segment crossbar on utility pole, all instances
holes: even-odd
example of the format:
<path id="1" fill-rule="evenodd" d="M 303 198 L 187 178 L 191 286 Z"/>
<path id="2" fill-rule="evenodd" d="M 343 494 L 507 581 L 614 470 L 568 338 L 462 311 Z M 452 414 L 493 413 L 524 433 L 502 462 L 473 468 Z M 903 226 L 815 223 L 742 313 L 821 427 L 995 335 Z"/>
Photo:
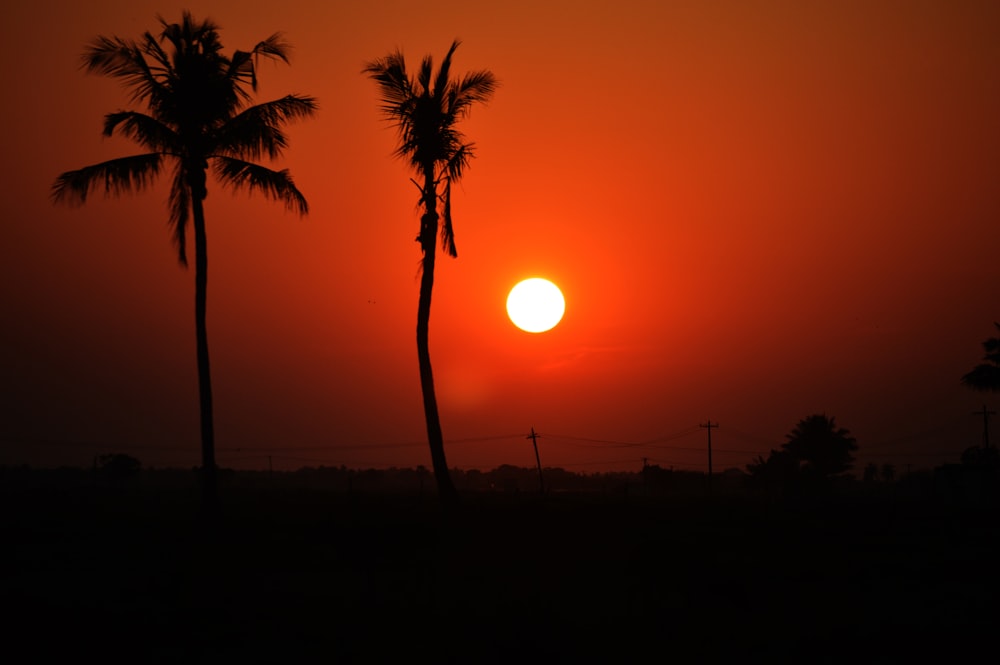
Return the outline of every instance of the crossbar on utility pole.
<path id="1" fill-rule="evenodd" d="M 525 438 L 532 439 L 539 477 L 540 487 L 540 491 L 544 496 L 544 484 L 542 470 L 537 444 L 537 440 L 540 436 L 532 427 L 530 435 Z"/>
<path id="2" fill-rule="evenodd" d="M 708 463 L 708 483 L 709 489 L 711 489 L 713 472 L 712 467 L 711 429 L 720 427 L 718 423 L 712 423 L 710 419 L 705 423 L 698 426 L 707 429 L 707 441 Z"/>

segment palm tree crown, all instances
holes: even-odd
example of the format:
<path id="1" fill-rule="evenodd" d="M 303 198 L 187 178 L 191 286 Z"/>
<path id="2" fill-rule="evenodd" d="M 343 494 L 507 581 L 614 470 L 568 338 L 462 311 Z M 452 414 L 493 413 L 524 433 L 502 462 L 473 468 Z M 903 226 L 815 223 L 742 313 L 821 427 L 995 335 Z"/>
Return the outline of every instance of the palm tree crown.
<path id="1" fill-rule="evenodd" d="M 460 42 L 454 40 L 439 68 L 436 76 L 432 76 L 433 62 L 430 56 L 424 57 L 415 78 L 408 74 L 403 54 L 397 51 L 368 63 L 363 71 L 376 82 L 381 93 L 380 111 L 398 128 L 399 140 L 396 155 L 406 160 L 420 176 L 429 176 L 434 189 L 431 193 L 423 189 L 421 202 L 431 210 L 435 209 L 436 201 L 427 197 L 437 195 L 436 187 L 443 182 L 444 215 L 441 232 L 443 248 L 453 257 L 457 256 L 451 217 L 450 185 L 461 178 L 473 155 L 474 144 L 468 143 L 456 124 L 467 115 L 474 104 L 488 102 L 498 86 L 495 76 L 487 70 L 471 72 L 459 79 L 450 79 L 451 59 Z M 422 237 L 418 241 L 435 240 Z"/>
<path id="2" fill-rule="evenodd" d="M 305 214 L 309 207 L 286 170 L 274 171 L 248 160 L 279 157 L 288 142 L 281 125 L 290 120 L 312 115 L 318 107 L 312 97 L 293 95 L 258 105 L 250 105 L 250 90 L 257 90 L 256 62 L 261 56 L 287 61 L 288 46 L 277 32 L 248 51 L 235 51 L 231 57 L 224 56 L 216 24 L 209 20 L 198 22 L 186 11 L 180 24 L 169 24 L 161 18 L 162 31 L 158 37 L 146 31 L 139 41 L 98 36 L 83 53 L 83 66 L 87 71 L 120 79 L 131 92 L 131 101 L 144 103 L 149 112 L 121 111 L 105 115 L 103 134 L 110 137 L 117 132 L 149 151 L 143 154 L 120 158 L 61 174 L 52 187 L 53 200 L 82 205 L 92 190 L 101 189 L 113 195 L 145 189 L 160 172 L 165 158 L 175 162 L 170 198 L 170 223 L 180 262 L 186 265 L 186 232 L 193 198 L 204 200 L 207 193 L 204 173 L 211 163 L 215 176 L 226 186 L 247 188 L 284 202 L 288 208 Z"/>

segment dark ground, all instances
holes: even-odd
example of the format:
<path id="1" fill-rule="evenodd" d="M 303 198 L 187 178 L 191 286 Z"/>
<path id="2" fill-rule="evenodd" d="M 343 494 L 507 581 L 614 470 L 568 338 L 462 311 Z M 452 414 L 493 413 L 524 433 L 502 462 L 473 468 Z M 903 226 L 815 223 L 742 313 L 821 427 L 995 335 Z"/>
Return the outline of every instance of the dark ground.
<path id="1" fill-rule="evenodd" d="M 3 559 L 0 577 L 6 662 L 256 663 L 445 662 L 468 663 L 581 662 L 893 663 L 993 661 L 997 655 L 999 511 L 989 505 L 887 496 L 768 504 L 756 497 L 697 498 L 590 495 L 465 494 L 460 514 L 445 521 L 433 496 L 232 488 L 224 493 L 224 519 L 210 530 L 199 523 L 196 492 L 132 487 L 0 487 Z"/>

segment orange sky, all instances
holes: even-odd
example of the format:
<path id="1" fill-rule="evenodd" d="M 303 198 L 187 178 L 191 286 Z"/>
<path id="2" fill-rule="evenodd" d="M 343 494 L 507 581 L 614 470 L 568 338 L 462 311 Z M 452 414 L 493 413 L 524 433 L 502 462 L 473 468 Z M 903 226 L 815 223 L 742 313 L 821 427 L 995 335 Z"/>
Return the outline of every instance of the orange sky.
<path id="1" fill-rule="evenodd" d="M 578 471 L 640 468 L 642 459 L 677 468 L 704 469 L 705 420 L 722 423 L 712 434 L 716 469 L 738 466 L 779 445 L 798 420 L 816 412 L 831 415 L 859 439 L 859 461 L 921 467 L 952 460 L 981 440 L 983 397 L 959 386 L 1000 316 L 1000 122 L 1000 4 L 993 2 L 592 2 L 419 3 L 201 2 L 21 2 L 3 42 L 3 231 L 0 262 L 1 463 L 88 464 L 97 453 L 125 451 L 152 465 L 196 466 L 199 462 L 192 272 L 179 269 L 166 227 L 165 188 L 73 209 L 51 205 L 48 188 L 60 172 L 136 151 L 128 142 L 101 138 L 102 115 L 129 105 L 118 83 L 79 70 L 81 48 L 97 34 L 134 38 L 187 9 L 217 21 L 229 52 L 281 30 L 293 44 L 292 66 L 263 66 L 260 101 L 296 92 L 319 98 L 318 117 L 294 126 L 284 160 L 312 207 L 305 220 L 261 199 L 209 189 L 209 329 L 220 465 L 238 467 L 357 466 L 428 465 L 414 338 L 417 297 L 416 191 L 403 164 L 391 158 L 396 134 L 378 117 L 375 85 L 360 73 L 364 63 L 399 46 L 414 65 L 429 51 L 439 59 L 456 36 L 455 71 L 489 68 L 502 82 L 493 103 L 475 109 L 463 128 L 479 152 L 453 202 L 459 260 L 439 260 L 431 321 L 431 348 L 450 465 L 468 468 L 534 464 L 528 430 L 539 430 L 542 463 Z M 550 334 L 528 335 L 511 326 L 504 311 L 505 295 L 517 280 L 536 274 L 557 281 L 567 297 L 567 317 Z"/>

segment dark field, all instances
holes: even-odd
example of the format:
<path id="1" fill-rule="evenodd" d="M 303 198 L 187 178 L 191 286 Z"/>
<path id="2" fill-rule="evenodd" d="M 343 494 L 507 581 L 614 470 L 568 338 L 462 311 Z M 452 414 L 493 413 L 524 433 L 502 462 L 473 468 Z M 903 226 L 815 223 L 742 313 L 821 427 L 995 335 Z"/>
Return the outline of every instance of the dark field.
<path id="1" fill-rule="evenodd" d="M 700 497 L 579 494 L 476 493 L 464 495 L 461 511 L 445 520 L 433 495 L 353 493 L 316 490 L 224 488 L 224 515 L 217 527 L 208 528 L 198 520 L 197 495 L 191 488 L 2 486 L 4 648 L 7 662 L 253 663 L 339 662 L 660 662 L 815 663 L 992 662 L 997 655 L 999 513 L 991 503 L 942 501 L 939 497 L 858 496 L 775 503 L 753 496 Z"/>

